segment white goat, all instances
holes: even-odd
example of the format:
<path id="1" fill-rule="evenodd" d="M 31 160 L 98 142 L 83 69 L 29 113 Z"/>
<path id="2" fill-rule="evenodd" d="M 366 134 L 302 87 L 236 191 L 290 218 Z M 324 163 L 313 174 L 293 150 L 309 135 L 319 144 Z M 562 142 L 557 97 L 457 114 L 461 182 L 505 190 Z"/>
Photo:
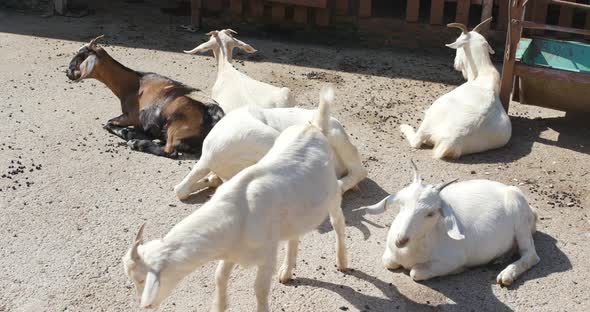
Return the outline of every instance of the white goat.
<path id="1" fill-rule="evenodd" d="M 521 258 L 507 267 L 497 276 L 497 283 L 501 285 L 510 285 L 517 277 L 540 261 L 535 249 L 532 235 L 536 229 L 537 213 L 529 206 L 525 197 L 518 188 L 487 180 L 474 180 L 451 184 L 457 180 L 433 186 L 424 184 L 413 163 L 414 171 L 414 181 L 396 194 L 392 194 L 377 204 L 365 208 L 371 213 L 379 213 L 395 203 L 399 203 L 400 209 L 389 230 L 383 261 L 386 268 L 395 269 L 402 267 L 409 269 L 411 278 L 415 280 L 424 280 L 439 276 L 458 273 L 468 267 L 486 264 L 511 252 L 518 248 Z"/>
<path id="2" fill-rule="evenodd" d="M 413 148 L 420 148 L 422 144 L 434 145 L 433 152 L 435 158 L 458 158 L 462 155 L 481 152 L 504 146 L 510 140 L 512 130 L 509 118 L 503 108 L 499 98 L 499 89 L 500 77 L 498 72 L 491 62 L 489 54 L 494 52 L 484 37 L 478 31 L 482 25 L 492 20 L 489 18 L 469 32 L 463 24 L 453 23 L 447 26 L 460 28 L 463 32 L 454 43 L 446 45 L 457 50 L 454 64 L 456 70 L 461 71 L 467 82 L 437 99 L 425 113 L 425 118 L 416 132 L 411 126 L 404 124 L 400 125 L 400 130 Z"/>
<path id="3" fill-rule="evenodd" d="M 175 188 L 175 192 L 178 198 L 182 200 L 187 198 L 192 193 L 207 187 L 215 187 L 228 180 L 246 167 L 256 163 L 266 154 L 282 131 L 291 126 L 304 123 L 312 119 L 315 110 L 296 108 L 283 108 L 263 109 L 252 107 L 243 107 L 228 114 L 219 121 L 219 126 L 214 127 L 204 140 L 201 157 L 190 172 Z M 351 142 L 343 127 L 337 119 L 331 117 L 327 133 L 327 137 L 335 156 L 336 173 L 342 182 L 342 191 L 345 192 L 355 186 L 367 176 L 367 170 L 363 167 L 360 157 L 356 148 Z"/>
<path id="4" fill-rule="evenodd" d="M 324 135 L 329 129 L 329 104 L 333 98 L 333 91 L 329 89 L 322 92 L 319 109 L 313 121 L 287 128 L 278 138 L 269 152 L 257 163 L 245 169 L 220 187 L 209 202 L 176 225 L 163 239 L 142 243 L 142 226 L 133 245 L 123 258 L 126 274 L 134 282 L 142 307 L 157 308 L 183 278 L 208 261 L 220 260 L 216 273 L 216 291 L 213 311 L 223 311 L 226 306 L 227 287 L 230 273 L 236 264 L 246 267 L 257 265 L 258 269 L 255 284 L 258 311 L 269 311 L 268 298 L 280 241 L 288 241 L 286 255 L 279 273 L 279 281 L 284 283 L 290 280 L 295 265 L 298 246 L 300 236 L 315 229 L 329 215 L 336 234 L 337 268 L 344 271 L 347 267 L 347 259 L 345 247 L 345 225 L 341 207 L 341 187 L 335 175 L 331 149 Z"/>
<path id="5" fill-rule="evenodd" d="M 208 41 L 189 51 L 183 51 L 186 53 L 193 54 L 213 50 L 214 55 L 218 65 L 218 72 L 216 81 L 212 89 L 212 97 L 222 108 L 226 113 L 243 106 L 254 106 L 264 108 L 287 107 L 292 107 L 295 103 L 289 88 L 279 88 L 266 83 L 255 80 L 240 72 L 231 64 L 233 52 L 233 48 L 239 48 L 249 53 L 253 53 L 257 51 L 249 45 L 233 37 L 236 32 L 230 29 L 226 29 L 219 31 L 212 31 L 206 34 L 211 36 Z"/>

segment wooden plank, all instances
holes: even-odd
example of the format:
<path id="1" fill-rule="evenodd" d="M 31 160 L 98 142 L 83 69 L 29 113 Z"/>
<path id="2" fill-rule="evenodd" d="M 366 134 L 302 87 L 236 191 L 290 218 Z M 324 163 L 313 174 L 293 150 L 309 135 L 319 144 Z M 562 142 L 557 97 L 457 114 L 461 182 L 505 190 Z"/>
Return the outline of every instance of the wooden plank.
<path id="1" fill-rule="evenodd" d="M 581 73 L 572 72 L 540 67 L 530 66 L 521 63 L 517 63 L 515 67 L 515 74 L 522 77 L 528 77 L 540 79 L 547 79 L 551 80 L 562 81 L 570 83 L 590 84 L 590 75 Z"/>
<path id="2" fill-rule="evenodd" d="M 222 10 L 223 9 L 223 5 L 222 1 L 216 0 L 205 0 L 205 5 L 206 9 L 214 12 L 218 12 Z"/>
<path id="3" fill-rule="evenodd" d="M 330 10 L 328 9 L 315 9 L 315 15 L 316 25 L 322 27 L 328 26 L 329 24 Z"/>
<path id="4" fill-rule="evenodd" d="M 335 0 L 335 14 L 338 15 L 348 15 L 349 5 L 349 0 Z"/>
<path id="5" fill-rule="evenodd" d="M 493 0 L 484 0 L 482 4 L 481 22 L 487 19 L 492 16 L 493 2 Z M 491 23 L 487 23 L 482 27 L 480 32 L 483 33 L 487 32 L 490 28 L 491 27 Z"/>
<path id="6" fill-rule="evenodd" d="M 201 20 L 201 14 L 202 0 L 191 0 L 191 24 L 194 28 L 198 29 L 200 28 Z"/>
<path id="7" fill-rule="evenodd" d="M 230 0 L 230 12 L 234 15 L 241 15 L 243 7 L 242 0 Z"/>
<path id="8" fill-rule="evenodd" d="M 558 21 L 558 25 L 564 27 L 570 27 L 572 26 L 573 18 L 573 8 L 564 6 L 560 6 L 560 12 Z M 569 37 L 569 33 L 560 33 L 559 32 L 558 37 L 563 38 Z"/>
<path id="9" fill-rule="evenodd" d="M 269 2 L 273 2 L 286 4 L 298 6 L 312 7 L 315 8 L 327 8 L 327 6 L 328 0 L 268 0 Z"/>
<path id="10" fill-rule="evenodd" d="M 507 29 L 508 18 L 509 14 L 508 9 L 508 4 L 509 0 L 498 0 L 498 5 L 499 9 L 498 16 L 498 21 L 496 25 L 497 30 L 501 30 L 502 31 Z"/>
<path id="11" fill-rule="evenodd" d="M 308 18 L 307 7 L 297 6 L 294 9 L 294 14 L 293 18 L 295 23 L 300 24 L 307 24 Z"/>
<path id="12" fill-rule="evenodd" d="M 430 24 L 437 25 L 441 25 L 443 24 L 444 16 L 444 5 L 445 1 L 443 0 L 432 0 L 431 4 L 430 17 Z"/>
<path id="13" fill-rule="evenodd" d="M 372 0 L 359 0 L 359 17 L 364 18 L 371 17 L 372 15 Z"/>
<path id="14" fill-rule="evenodd" d="M 548 4 L 546 1 L 534 1 L 532 2 L 533 6 L 532 17 L 532 21 L 539 23 L 546 23 Z M 538 35 L 545 33 L 541 30 L 536 30 L 531 32 L 531 34 Z M 530 3 L 529 6 L 531 5 Z"/>
<path id="15" fill-rule="evenodd" d="M 575 1 L 571 0 L 564 0 L 566 1 L 558 0 L 547 0 L 549 3 L 567 7 L 572 8 L 580 9 L 585 10 L 590 10 L 590 5 L 587 4 L 577 3 Z"/>
<path id="16" fill-rule="evenodd" d="M 278 3 L 273 3 L 272 6 L 271 11 L 272 21 L 275 22 L 282 22 L 285 18 L 285 11 L 286 7 L 284 4 Z"/>
<path id="17" fill-rule="evenodd" d="M 457 0 L 456 15 L 455 22 L 465 24 L 463 25 L 468 25 L 469 18 L 470 0 Z"/>
<path id="18" fill-rule="evenodd" d="M 576 34 L 585 35 L 590 35 L 590 30 L 559 26 L 553 25 L 541 24 L 533 22 L 527 21 L 521 21 L 522 27 L 529 29 L 546 30 Z"/>
<path id="19" fill-rule="evenodd" d="M 263 0 L 249 0 L 250 15 L 253 17 L 262 17 L 264 13 L 264 7 Z"/>
<path id="20" fill-rule="evenodd" d="M 406 17 L 406 21 L 409 22 L 416 22 L 418 21 L 419 13 L 420 0 L 407 0 Z"/>
<path id="21" fill-rule="evenodd" d="M 67 10 L 67 0 L 55 0 L 54 3 L 54 11 L 56 12 L 60 15 L 65 15 L 65 14 Z"/>
<path id="22" fill-rule="evenodd" d="M 520 23 L 515 23 L 510 25 L 510 30 L 507 37 L 505 48 L 504 62 L 503 62 L 501 83 L 500 98 L 506 112 L 508 112 L 512 92 L 514 84 L 514 72 L 516 52 L 522 33 L 522 28 Z M 511 6 L 510 15 L 510 20 L 514 20 L 521 21 L 524 9 L 522 5 L 522 0 L 510 0 L 509 6 Z"/>

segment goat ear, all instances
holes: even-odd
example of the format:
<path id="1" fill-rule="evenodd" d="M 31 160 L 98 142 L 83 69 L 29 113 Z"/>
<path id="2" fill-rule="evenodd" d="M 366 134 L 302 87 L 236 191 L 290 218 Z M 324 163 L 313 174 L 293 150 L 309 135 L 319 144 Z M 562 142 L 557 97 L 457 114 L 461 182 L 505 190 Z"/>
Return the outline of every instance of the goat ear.
<path id="1" fill-rule="evenodd" d="M 446 46 L 453 49 L 457 49 L 462 47 L 468 42 L 467 38 L 458 38 L 456 41 L 450 44 L 446 44 Z"/>
<path id="2" fill-rule="evenodd" d="M 97 56 L 93 54 L 91 54 L 81 63 L 79 67 L 81 75 L 79 79 L 83 79 L 87 78 L 91 75 L 98 60 Z"/>
<path id="3" fill-rule="evenodd" d="M 361 209 L 365 209 L 366 210 L 368 214 L 379 214 L 384 212 L 389 206 L 394 204 L 397 200 L 396 194 L 390 194 L 390 195 L 382 200 L 378 203 L 371 206 L 367 206 L 359 208 Z"/>
<path id="4" fill-rule="evenodd" d="M 217 43 L 216 39 L 213 37 L 212 37 L 206 42 L 201 44 L 195 48 L 191 50 L 183 50 L 183 52 L 189 54 L 193 54 L 205 52 L 213 49 Z"/>
<path id="5" fill-rule="evenodd" d="M 495 52 L 491 46 L 490 46 L 488 42 L 486 45 L 488 49 L 488 52 L 491 54 L 495 54 Z"/>
<path id="6" fill-rule="evenodd" d="M 253 53 L 257 52 L 257 50 L 248 44 L 240 40 L 234 38 L 235 42 L 237 43 L 238 47 L 248 53 Z"/>
<path id="7" fill-rule="evenodd" d="M 140 305 L 142 308 L 146 308 L 152 306 L 158 295 L 160 281 L 159 280 L 159 274 L 152 271 L 148 272 L 146 277 L 144 289 L 141 297 L 141 301 Z"/>
<path id="8" fill-rule="evenodd" d="M 451 207 L 446 204 L 443 201 L 442 206 L 442 211 L 443 221 L 447 229 L 448 236 L 455 240 L 463 240 L 465 237 L 460 226 L 456 217 Z"/>

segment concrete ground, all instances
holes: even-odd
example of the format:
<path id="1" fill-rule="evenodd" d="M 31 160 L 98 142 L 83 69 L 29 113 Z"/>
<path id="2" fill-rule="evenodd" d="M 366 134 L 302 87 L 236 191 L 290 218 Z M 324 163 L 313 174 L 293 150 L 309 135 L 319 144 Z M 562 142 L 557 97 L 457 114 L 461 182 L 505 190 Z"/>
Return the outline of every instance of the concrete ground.
<path id="1" fill-rule="evenodd" d="M 347 242 L 352 270 L 348 275 L 335 271 L 334 236 L 329 221 L 302 239 L 295 280 L 287 286 L 273 281 L 271 305 L 274 311 L 590 311 L 589 219 L 590 123 L 572 127 L 560 112 L 515 104 L 510 109 L 514 137 L 505 148 L 448 162 L 431 159 L 431 149 L 412 150 L 399 134 L 399 123 L 420 124 L 422 113 L 434 100 L 462 82 L 460 74 L 452 69 L 453 53 L 442 46 L 437 54 L 395 48 L 369 49 L 294 43 L 285 38 L 260 36 L 239 36 L 260 51 L 253 55 L 238 55 L 237 68 L 256 79 L 291 88 L 304 107 L 315 107 L 320 86 L 327 81 L 336 85 L 338 101 L 333 113 L 346 127 L 370 174 L 360 185 L 360 191 L 345 194 L 342 207 L 347 220 Z M 204 39 L 204 33 L 190 34 L 176 31 L 177 21 L 153 9 L 140 13 L 122 8 L 112 11 L 97 9 L 94 15 L 82 18 L 42 17 L 30 12 L 0 11 L 0 311 L 135 311 L 138 306 L 133 286 L 124 274 L 120 258 L 128 249 L 139 225 L 147 221 L 146 238 L 160 238 L 175 224 L 197 208 L 199 199 L 186 203 L 178 202 L 171 189 L 195 163 L 194 157 L 172 160 L 130 151 L 123 142 L 101 129 L 105 121 L 120 114 L 119 103 L 107 88 L 97 81 L 70 83 L 63 74 L 72 55 L 85 42 L 99 34 L 106 34 L 106 50 L 117 60 L 134 69 L 157 72 L 198 87 L 208 95 L 216 78 L 216 67 L 210 55 L 189 56 L 178 52 L 195 46 Z M 435 183 L 442 180 L 486 178 L 521 187 L 539 213 L 538 233 L 533 236 L 541 262 L 508 288 L 496 286 L 495 277 L 507 264 L 496 264 L 472 269 L 460 274 L 416 284 L 404 271 L 391 272 L 382 267 L 381 258 L 388 229 L 397 211 L 369 217 L 357 207 L 374 203 L 411 180 L 410 158 L 414 159 L 427 181 Z M 214 263 L 209 263 L 184 280 L 160 309 L 164 311 L 207 311 L 212 300 Z M 253 284 L 254 270 L 236 269 L 230 281 L 230 311 L 252 311 L 255 307 Z"/>

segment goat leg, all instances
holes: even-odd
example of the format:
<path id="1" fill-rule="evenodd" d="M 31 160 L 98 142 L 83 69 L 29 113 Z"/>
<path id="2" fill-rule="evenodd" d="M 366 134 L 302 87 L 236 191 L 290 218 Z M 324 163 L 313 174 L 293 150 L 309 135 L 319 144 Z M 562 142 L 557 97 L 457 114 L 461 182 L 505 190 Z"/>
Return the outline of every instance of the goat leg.
<path id="1" fill-rule="evenodd" d="M 115 126 L 111 124 L 106 124 L 103 128 L 110 133 L 115 135 L 127 141 L 135 139 L 138 140 L 148 140 L 150 139 L 149 135 L 138 129 L 129 127 L 123 127 Z"/>
<path id="2" fill-rule="evenodd" d="M 178 153 L 175 149 L 170 152 L 166 152 L 165 147 L 151 140 L 145 140 L 132 139 L 127 142 L 127 145 L 133 150 L 139 151 L 155 155 L 160 156 L 171 158 L 178 158 Z"/>

